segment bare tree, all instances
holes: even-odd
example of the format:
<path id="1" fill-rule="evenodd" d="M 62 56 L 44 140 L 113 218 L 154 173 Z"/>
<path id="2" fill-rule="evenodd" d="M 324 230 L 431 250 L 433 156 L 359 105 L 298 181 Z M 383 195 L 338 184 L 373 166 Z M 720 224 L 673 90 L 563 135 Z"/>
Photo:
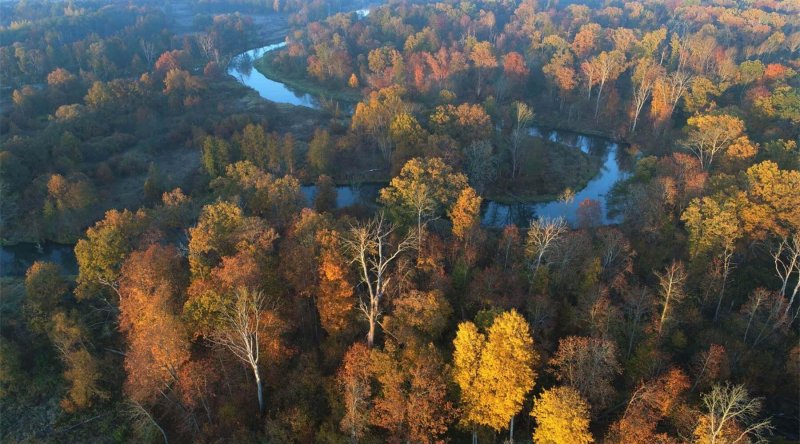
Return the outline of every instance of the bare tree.
<path id="1" fill-rule="evenodd" d="M 43 74 L 45 57 L 42 51 L 38 49 L 34 49 L 26 52 L 27 62 L 30 68 L 35 75 L 39 75 Z"/>
<path id="2" fill-rule="evenodd" d="M 474 141 L 465 149 L 466 165 L 465 167 L 470 184 L 481 196 L 485 192 L 488 185 L 496 179 L 498 166 L 497 158 L 493 153 L 491 142 L 484 140 Z"/>
<path id="3" fill-rule="evenodd" d="M 526 255 L 531 263 L 530 265 L 532 274 L 535 275 L 540 266 L 545 255 L 550 249 L 554 248 L 559 241 L 568 230 L 568 226 L 563 218 L 559 217 L 554 219 L 541 218 L 531 220 L 528 230 L 525 248 Z"/>
<path id="4" fill-rule="evenodd" d="M 754 348 L 777 331 L 787 329 L 791 321 L 788 315 L 788 309 L 785 297 L 781 294 L 776 292 L 771 292 L 763 288 L 757 288 L 751 294 L 746 303 L 742 306 L 741 313 L 749 318 L 743 337 L 743 342 L 747 345 L 749 332 L 752 330 L 755 335 L 752 341 L 751 347 Z"/>
<path id="5" fill-rule="evenodd" d="M 631 135 L 635 132 L 639 116 L 644 106 L 651 95 L 656 79 L 659 74 L 663 69 L 650 58 L 644 58 L 637 66 L 631 78 L 633 91 L 632 99 L 633 109 L 633 117 L 631 125 Z"/>
<path id="6" fill-rule="evenodd" d="M 795 233 L 788 237 L 782 237 L 779 243 L 769 251 L 774 260 L 774 264 L 776 272 L 781 282 L 780 294 L 789 299 L 786 309 L 787 316 L 793 305 L 796 297 L 800 291 L 800 233 Z M 796 278 L 795 284 L 789 295 L 789 283 L 794 274 Z"/>
<path id="7" fill-rule="evenodd" d="M 625 54 L 618 50 L 614 50 L 610 52 L 603 52 L 593 59 L 591 63 L 596 67 L 595 72 L 597 76 L 599 88 L 596 102 L 595 117 L 596 119 L 599 111 L 599 103 L 602 96 L 604 85 L 609 81 L 614 81 L 626 68 L 626 61 Z"/>
<path id="8" fill-rule="evenodd" d="M 735 252 L 734 247 L 734 239 L 728 239 L 724 240 L 724 250 L 721 252 L 719 257 L 722 264 L 721 284 L 716 309 L 715 308 L 714 321 L 716 322 L 718 318 L 727 284 L 731 271 L 736 267 L 732 260 Z"/>
<path id="9" fill-rule="evenodd" d="M 391 238 L 396 229 L 394 225 L 386 221 L 382 213 L 364 224 L 356 225 L 350 228 L 348 236 L 343 238 L 343 244 L 352 261 L 357 267 L 361 282 L 366 290 L 366 295 L 359 293 L 359 309 L 369 323 L 369 330 L 367 338 L 368 346 L 373 347 L 376 330 L 383 312 L 382 303 L 391 282 L 390 267 L 404 252 L 413 249 L 416 243 L 416 236 L 412 231 L 401 238 L 396 244 L 392 245 Z"/>
<path id="10" fill-rule="evenodd" d="M 716 344 L 710 344 L 709 349 L 698 353 L 693 360 L 692 367 L 695 381 L 690 390 L 692 392 L 702 383 L 709 383 L 723 376 L 722 373 L 725 373 L 727 366 L 727 353 L 723 346 Z"/>
<path id="11" fill-rule="evenodd" d="M 597 236 L 601 246 L 600 253 L 601 265 L 604 277 L 609 278 L 616 276 L 621 276 L 631 271 L 632 263 L 633 252 L 629 242 L 621 231 L 615 228 L 605 228 L 598 231 Z"/>
<path id="12" fill-rule="evenodd" d="M 728 115 L 699 115 L 687 119 L 688 130 L 686 137 L 679 143 L 686 149 L 696 156 L 702 168 L 706 170 L 710 168 L 716 155 L 729 147 L 744 131 L 744 122 L 739 118 Z"/>
<path id="13" fill-rule="evenodd" d="M 671 74 L 656 79 L 654 85 L 658 84 L 659 88 L 654 88 L 654 95 L 657 91 L 659 101 L 667 105 L 669 110 L 664 120 L 669 120 L 672 116 L 680 100 L 684 95 L 690 86 L 693 79 L 692 75 L 679 69 Z"/>
<path id="14" fill-rule="evenodd" d="M 591 405 L 595 414 L 608 407 L 615 393 L 612 383 L 616 375 L 621 374 L 621 368 L 617 359 L 617 348 L 615 342 L 606 339 L 587 337 L 567 336 L 559 341 L 558 349 L 549 362 L 557 380 L 578 390 Z"/>
<path id="15" fill-rule="evenodd" d="M 756 417 L 761 408 L 761 398 L 751 398 L 743 385 L 732 386 L 727 383 L 723 385 L 715 385 L 710 392 L 702 396 L 703 403 L 709 413 L 701 417 L 695 433 L 697 438 L 704 438 L 704 442 L 712 444 L 723 443 L 728 443 L 732 444 L 748 442 L 761 443 L 767 441 L 764 436 L 770 432 L 772 428 L 769 420 L 757 420 Z"/>
<path id="16" fill-rule="evenodd" d="M 165 444 L 168 444 L 168 439 L 164 430 L 156 421 L 150 412 L 138 402 L 132 399 L 128 399 L 126 403 L 126 407 L 125 411 L 130 419 L 134 428 L 139 430 L 144 433 L 150 427 L 152 427 L 159 431 L 163 438 Z"/>
<path id="17" fill-rule="evenodd" d="M 686 297 L 685 289 L 686 273 L 683 264 L 679 261 L 675 261 L 664 269 L 664 273 L 655 272 L 659 282 L 659 295 L 661 299 L 662 309 L 658 329 L 659 336 L 661 333 L 669 312 L 670 303 L 679 303 Z"/>
<path id="18" fill-rule="evenodd" d="M 513 103 L 513 125 L 509 147 L 512 163 L 512 179 L 516 177 L 519 169 L 520 148 L 524 139 L 528 134 L 528 128 L 534 116 L 534 112 L 529 106 L 522 102 L 517 101 Z"/>
<path id="19" fill-rule="evenodd" d="M 641 322 L 651 311 L 653 307 L 653 297 L 650 290 L 645 286 L 636 286 L 624 293 L 623 298 L 624 301 L 623 308 L 628 331 L 628 347 L 626 357 L 630 357 L 635 343 L 637 333 Z"/>
<path id="20" fill-rule="evenodd" d="M 264 412 L 263 388 L 258 366 L 260 357 L 259 348 L 259 337 L 263 332 L 262 314 L 266 306 L 266 300 L 261 292 L 241 288 L 236 293 L 236 298 L 233 304 L 223 315 L 223 326 L 209 336 L 209 340 L 218 345 L 225 347 L 241 361 L 252 368 L 253 374 L 256 382 L 259 407 L 259 411 L 263 416 Z"/>
<path id="21" fill-rule="evenodd" d="M 147 61 L 148 66 L 152 66 L 155 59 L 155 45 L 151 42 L 141 39 L 139 43 L 145 57 L 146 63 Z"/>
<path id="22" fill-rule="evenodd" d="M 210 33 L 203 33 L 205 34 L 200 34 L 196 37 L 198 45 L 203 53 L 206 60 L 208 61 L 212 61 L 212 59 L 217 63 L 219 63 L 219 53 L 214 36 Z"/>

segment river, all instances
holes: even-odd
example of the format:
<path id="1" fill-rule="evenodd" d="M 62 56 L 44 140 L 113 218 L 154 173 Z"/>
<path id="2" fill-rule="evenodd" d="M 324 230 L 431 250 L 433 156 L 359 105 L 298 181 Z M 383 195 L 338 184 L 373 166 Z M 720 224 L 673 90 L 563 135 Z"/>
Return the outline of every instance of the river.
<path id="1" fill-rule="evenodd" d="M 569 146 L 589 154 L 602 157 L 603 163 L 597 175 L 589 181 L 586 187 L 576 193 L 573 200 L 568 202 L 556 201 L 540 203 L 521 202 L 516 204 L 503 204 L 486 200 L 482 221 L 487 226 L 501 226 L 511 223 L 524 226 L 532 217 L 563 217 L 574 226 L 577 220 L 577 210 L 581 202 L 587 199 L 598 201 L 601 208 L 601 223 L 605 225 L 619 222 L 618 218 L 612 218 L 607 215 L 606 197 L 616 182 L 627 176 L 620 163 L 619 145 L 609 139 L 569 131 L 545 129 L 535 127 L 530 130 L 531 137 L 542 138 Z M 256 90 L 261 97 L 269 101 L 313 108 L 319 108 L 319 101 L 310 94 L 295 90 L 280 82 L 269 79 L 253 67 L 252 62 L 268 52 L 280 49 L 286 46 L 286 42 L 281 42 L 247 51 L 235 57 L 228 68 L 228 73 L 244 85 Z M 361 190 L 348 186 L 339 186 L 338 190 L 337 207 L 343 207 L 352 205 L 363 199 Z M 303 191 L 310 202 L 315 192 L 313 186 L 306 186 Z M 366 17 L 369 13 L 368 8 L 356 11 L 359 17 Z M 374 195 L 374 190 L 367 194 Z"/>
<path id="2" fill-rule="evenodd" d="M 600 206 L 600 224 L 605 225 L 620 223 L 620 217 L 609 217 L 607 209 L 607 196 L 616 182 L 629 176 L 623 168 L 619 144 L 608 139 L 569 131 L 549 129 L 549 130 L 534 127 L 529 131 L 532 137 L 546 139 L 555 143 L 563 144 L 593 156 L 601 157 L 604 161 L 597 174 L 587 184 L 584 188 L 576 192 L 573 198 L 567 202 L 557 200 L 548 202 L 534 203 L 521 202 L 516 204 L 504 204 L 488 201 L 482 215 L 482 224 L 490 226 L 502 226 L 513 223 L 519 226 L 526 225 L 531 218 L 550 218 L 563 217 L 573 226 L 577 224 L 579 204 L 587 199 L 597 201 Z"/>
<path id="3" fill-rule="evenodd" d="M 286 47 L 287 43 L 283 41 L 247 51 L 232 58 L 227 70 L 228 74 L 234 77 L 241 83 L 259 92 L 261 96 L 272 102 L 314 108 L 320 108 L 319 100 L 310 94 L 296 90 L 280 82 L 268 78 L 253 67 L 253 62 L 261 58 L 268 52 Z M 360 9 L 355 11 L 356 15 L 360 18 L 368 16 L 370 9 Z"/>
<path id="4" fill-rule="evenodd" d="M 552 142 L 567 145 L 591 155 L 601 157 L 603 162 L 597 175 L 590 180 L 584 188 L 574 194 L 574 198 L 568 202 L 558 201 L 542 202 L 538 203 L 522 202 L 514 204 L 499 203 L 491 200 L 484 200 L 481 218 L 483 226 L 494 227 L 501 227 L 512 223 L 521 226 L 526 226 L 532 218 L 554 218 L 561 217 L 574 226 L 578 223 L 577 211 L 581 202 L 587 199 L 597 201 L 601 207 L 600 224 L 605 225 L 620 223 L 619 217 L 610 217 L 607 213 L 607 195 L 618 180 L 625 178 L 629 175 L 622 167 L 619 150 L 619 144 L 604 138 L 561 130 L 545 129 L 535 127 L 530 130 L 531 137 L 547 139 Z M 368 183 L 361 185 L 342 185 L 337 187 L 337 209 L 359 204 L 364 205 L 374 204 L 379 191 L 385 184 Z M 312 204 L 316 193 L 316 186 L 308 185 L 301 188 L 309 204 Z"/>
<path id="5" fill-rule="evenodd" d="M 501 227 L 511 223 L 524 226 L 533 218 L 548 218 L 563 217 L 574 226 L 577 221 L 577 210 L 581 202 L 587 199 L 598 201 L 601 209 L 600 223 L 604 225 L 618 223 L 620 219 L 607 216 L 607 197 L 616 182 L 627 177 L 628 173 L 623 169 L 620 155 L 619 144 L 606 138 L 562 130 L 533 127 L 530 131 L 531 137 L 547 139 L 552 142 L 565 145 L 603 159 L 602 167 L 583 189 L 575 193 L 574 199 L 568 202 L 558 201 L 536 203 L 522 202 L 515 204 L 507 204 L 486 200 L 482 209 L 482 222 L 485 226 Z M 275 102 L 319 109 L 319 101 L 310 94 L 295 90 L 282 83 L 267 78 L 252 66 L 252 62 L 268 52 L 286 47 L 285 41 L 247 51 L 233 58 L 227 72 L 240 82 L 258 92 L 262 98 Z M 30 265 L 37 259 L 59 263 L 67 274 L 77 274 L 77 266 L 72 245 L 47 243 L 40 245 L 25 243 L 19 245 L 0 247 L 0 276 L 22 276 Z M 337 209 L 359 204 L 373 205 L 382 185 L 371 183 L 360 185 L 337 186 Z M 301 189 L 309 204 L 313 203 L 316 190 L 312 184 Z M 366 17 L 369 13 L 368 8 L 356 11 L 359 17 Z"/>

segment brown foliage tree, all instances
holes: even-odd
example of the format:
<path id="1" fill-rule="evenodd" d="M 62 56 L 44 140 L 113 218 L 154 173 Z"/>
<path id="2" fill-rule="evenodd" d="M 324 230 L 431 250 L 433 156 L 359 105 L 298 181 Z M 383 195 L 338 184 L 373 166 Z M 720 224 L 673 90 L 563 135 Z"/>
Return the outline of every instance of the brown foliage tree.
<path id="1" fill-rule="evenodd" d="M 616 345 L 609 340 L 585 337 L 569 336 L 560 340 L 558 350 L 549 362 L 558 381 L 565 383 L 577 389 L 590 403 L 595 414 L 608 406 L 615 392 L 612 383 L 615 375 L 622 372 L 616 357 Z"/>
<path id="2" fill-rule="evenodd" d="M 177 381 L 177 374 L 180 368 L 189 358 L 189 346 L 188 335 L 179 317 L 183 301 L 182 295 L 185 279 L 185 272 L 180 256 L 174 247 L 165 247 L 155 244 L 142 251 L 133 252 L 123 265 L 120 282 L 120 329 L 126 336 L 128 348 L 125 357 L 125 366 L 127 374 L 126 391 L 131 398 L 140 403 L 150 403 L 160 395 L 164 396 L 171 384 Z"/>

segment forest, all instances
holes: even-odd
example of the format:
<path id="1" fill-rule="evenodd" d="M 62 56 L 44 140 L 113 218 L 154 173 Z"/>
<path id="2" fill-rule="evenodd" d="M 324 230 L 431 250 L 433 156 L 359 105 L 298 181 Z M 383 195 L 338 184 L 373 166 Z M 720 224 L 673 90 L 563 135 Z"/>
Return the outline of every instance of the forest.
<path id="1" fill-rule="evenodd" d="M 693 443 L 800 443 L 800 0 L 361 0 L 15 0 L 0 3 L 0 442 L 487 443 L 608 444 Z"/>

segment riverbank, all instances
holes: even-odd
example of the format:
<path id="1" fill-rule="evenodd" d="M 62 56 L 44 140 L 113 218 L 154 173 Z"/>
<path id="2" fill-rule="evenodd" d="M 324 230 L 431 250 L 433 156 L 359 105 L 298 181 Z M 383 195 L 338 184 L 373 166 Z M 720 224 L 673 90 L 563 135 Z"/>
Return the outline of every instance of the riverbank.
<path id="1" fill-rule="evenodd" d="M 489 189 L 484 198 L 502 204 L 537 203 L 558 200 L 567 189 L 576 192 L 586 187 L 591 180 L 597 176 L 604 162 L 603 156 L 589 154 L 577 147 L 531 137 L 528 151 L 524 153 L 519 175 L 516 179 Z"/>
<path id="2" fill-rule="evenodd" d="M 278 55 L 279 51 L 269 51 L 260 58 L 253 62 L 253 67 L 266 77 L 271 80 L 282 83 L 288 87 L 298 92 L 329 100 L 344 102 L 351 104 L 355 104 L 361 100 L 360 90 L 350 89 L 333 90 L 305 77 L 294 77 L 286 74 L 277 69 L 273 62 L 274 58 Z"/>

